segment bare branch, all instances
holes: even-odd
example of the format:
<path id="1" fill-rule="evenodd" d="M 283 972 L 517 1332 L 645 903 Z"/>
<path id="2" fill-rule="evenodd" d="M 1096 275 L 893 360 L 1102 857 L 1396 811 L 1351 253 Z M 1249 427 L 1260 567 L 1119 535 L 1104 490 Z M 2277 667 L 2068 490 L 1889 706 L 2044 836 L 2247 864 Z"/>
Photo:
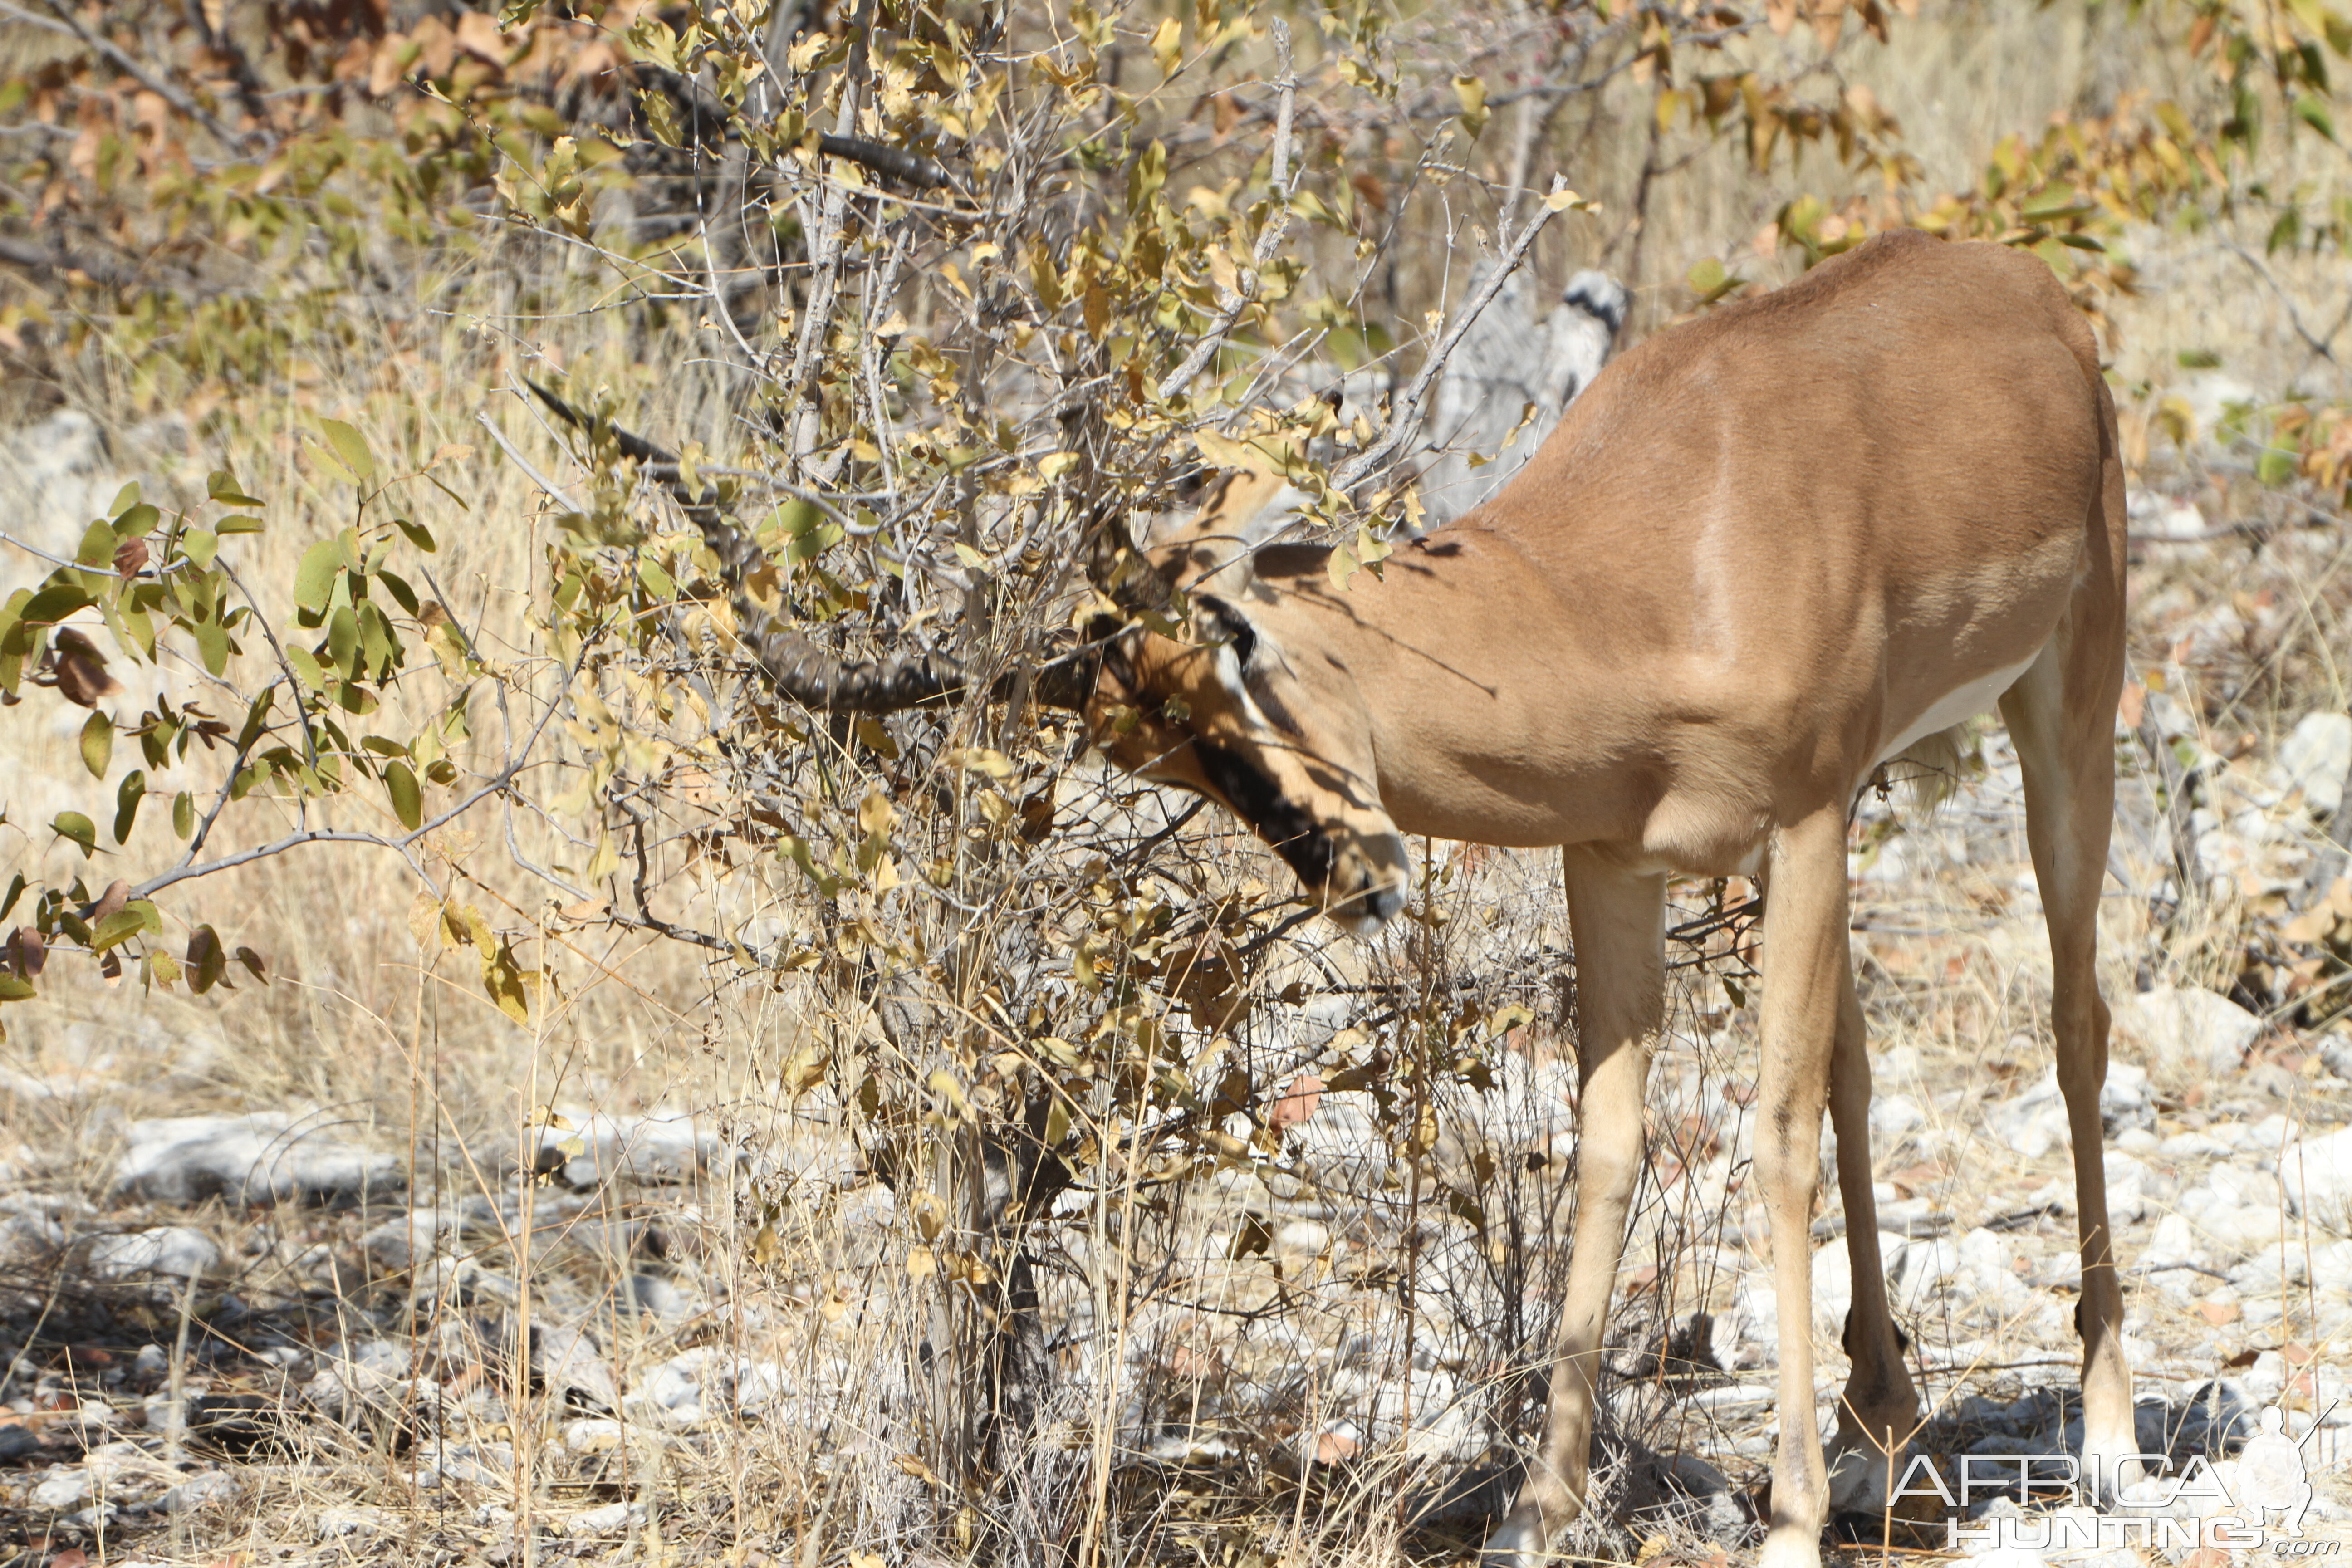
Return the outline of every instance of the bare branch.
<path id="1" fill-rule="evenodd" d="M 1297 78 L 1292 65 L 1290 38 L 1286 24 L 1277 19 L 1272 28 L 1279 61 L 1277 121 L 1270 163 L 1271 211 L 1254 248 L 1252 268 L 1221 300 L 1218 317 L 1177 367 L 1159 385 L 1158 395 L 1165 403 L 1187 389 L 1214 358 L 1256 293 L 1257 274 L 1270 263 L 1288 226 L 1289 172 Z"/>

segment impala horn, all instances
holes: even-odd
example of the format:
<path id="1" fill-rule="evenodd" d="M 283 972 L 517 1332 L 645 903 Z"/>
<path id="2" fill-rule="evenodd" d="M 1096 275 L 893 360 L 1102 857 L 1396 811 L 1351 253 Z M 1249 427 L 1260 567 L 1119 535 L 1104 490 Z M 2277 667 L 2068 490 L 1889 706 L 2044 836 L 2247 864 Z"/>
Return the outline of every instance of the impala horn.
<path id="1" fill-rule="evenodd" d="M 875 714 L 897 711 L 962 696 L 973 683 L 962 661 L 932 648 L 897 654 L 874 661 L 845 661 L 784 626 L 748 594 L 743 583 L 766 559 L 757 545 L 725 518 L 716 487 L 689 490 L 677 455 L 599 416 L 585 414 L 536 381 L 526 384 L 562 419 L 593 440 L 609 435 L 620 454 L 637 462 L 645 476 L 667 487 L 718 558 L 742 639 L 758 668 L 781 694 L 813 710 Z M 1081 710 L 1092 689 L 1100 647 L 1091 644 L 1062 653 L 1036 668 L 1031 694 L 1045 706 Z M 996 676 L 988 688 L 991 700 L 1009 700 L 1015 693 L 1019 672 L 1011 669 Z"/>

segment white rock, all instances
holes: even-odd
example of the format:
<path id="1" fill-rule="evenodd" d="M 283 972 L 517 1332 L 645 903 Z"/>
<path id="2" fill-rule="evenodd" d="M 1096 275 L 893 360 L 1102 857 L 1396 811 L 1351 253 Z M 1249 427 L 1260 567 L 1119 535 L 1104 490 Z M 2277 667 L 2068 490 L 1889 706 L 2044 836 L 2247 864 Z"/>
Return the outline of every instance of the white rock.
<path id="1" fill-rule="evenodd" d="M 2099 1098 L 2104 1128 L 2111 1136 L 2152 1129 L 2156 1122 L 2155 1095 L 2147 1069 L 2137 1065 L 2111 1058 Z"/>
<path id="2" fill-rule="evenodd" d="M 577 1535 L 602 1535 L 617 1533 L 643 1517 L 643 1505 L 623 1501 L 616 1502 L 573 1516 L 567 1523 L 567 1532 Z"/>
<path id="3" fill-rule="evenodd" d="M 2337 711 L 2319 711 L 2305 715 L 2281 746 L 2278 760 L 2291 787 L 2301 790 L 2306 808 L 2318 819 L 2329 821 L 2340 807 L 2348 769 L 2352 771 L 2352 714 Z"/>
<path id="4" fill-rule="evenodd" d="M 717 1347 L 699 1347 L 673 1357 L 640 1379 L 620 1403 L 630 1418 L 677 1428 L 693 1427 L 732 1406 L 745 1415 L 761 1415 L 791 1392 L 791 1379 L 778 1363 L 727 1355 Z"/>
<path id="5" fill-rule="evenodd" d="M 98 1237 L 91 1242 L 88 1255 L 91 1268 L 102 1279 L 114 1281 L 168 1276 L 184 1280 L 199 1278 L 216 1265 L 220 1256 L 216 1244 L 201 1232 L 186 1226 L 163 1226 L 137 1232 Z"/>
<path id="6" fill-rule="evenodd" d="M 2161 1179 L 2147 1163 L 2124 1152 L 2111 1149 L 2104 1155 L 2109 1219 L 2116 1224 L 2136 1223 L 2145 1217 L 2150 1205 L 2150 1189 L 2161 1185 Z"/>
<path id="7" fill-rule="evenodd" d="M 66 1244 L 68 1233 L 49 1214 L 48 1205 L 34 1194 L 15 1194 L 0 1195 L 0 1261 L 22 1265 L 40 1263 Z"/>
<path id="8" fill-rule="evenodd" d="M 1958 1271 L 1989 1308 L 1998 1310 L 2012 1310 L 2031 1293 L 2016 1269 L 2017 1249 L 2011 1237 L 1978 1226 L 1963 1236 L 1956 1245 Z"/>
<path id="9" fill-rule="evenodd" d="M 78 1467 L 59 1472 L 37 1485 L 28 1495 L 33 1507 L 54 1511 L 68 1508 L 86 1500 L 93 1490 L 94 1478 L 86 1468 Z"/>
<path id="10" fill-rule="evenodd" d="M 408 1270 L 421 1261 L 432 1258 L 443 1239 L 453 1238 L 457 1233 L 457 1216 L 434 1208 L 415 1208 L 370 1229 L 361 1238 L 361 1246 L 371 1260 L 386 1271 Z"/>
<path id="11" fill-rule="evenodd" d="M 334 1506 L 322 1510 L 318 1517 L 316 1527 L 320 1541 L 364 1538 L 381 1533 L 386 1528 L 386 1517 L 381 1510 L 359 1506 Z"/>
<path id="12" fill-rule="evenodd" d="M 2179 1264 L 2202 1264 L 2206 1259 L 2197 1240 L 2195 1228 L 2185 1215 L 2176 1213 L 2165 1215 L 2158 1222 L 2145 1250 L 2145 1262 L 2151 1266 Z"/>
<path id="13" fill-rule="evenodd" d="M 1906 1094 L 1893 1094 L 1876 1100 L 1872 1106 L 1869 1117 L 1871 1131 L 1875 1137 L 1891 1144 L 1894 1140 L 1927 1125 L 1928 1121 L 1927 1112 L 1915 1099 Z"/>
<path id="14" fill-rule="evenodd" d="M 618 1420 L 591 1418 L 572 1421 L 562 1428 L 562 1439 L 565 1448 L 575 1454 L 593 1454 L 612 1451 L 619 1447 L 625 1436 L 625 1428 Z"/>
<path id="15" fill-rule="evenodd" d="M 2283 1234 L 2280 1215 L 2276 1207 L 2223 1203 L 2203 1212 L 2198 1222 L 2219 1251 L 2232 1256 L 2274 1245 Z"/>
<path id="16" fill-rule="evenodd" d="M 554 1159 L 560 1180 L 575 1190 L 586 1191 L 614 1179 L 643 1184 L 687 1181 L 698 1171 L 727 1157 L 729 1149 L 714 1124 L 682 1112 L 622 1116 L 574 1111 L 567 1119 L 573 1124 L 567 1130 L 551 1127 L 535 1131 L 533 1137 L 545 1142 L 542 1161 Z"/>
<path id="17" fill-rule="evenodd" d="M 125 1129 L 129 1146 L 116 1167 L 117 1194 L 176 1205 L 192 1205 L 216 1195 L 236 1205 L 276 1203 L 347 1204 L 398 1192 L 406 1184 L 403 1163 L 397 1155 L 357 1147 L 340 1126 L 270 1112 L 239 1116 L 195 1116 L 137 1121 Z"/>
<path id="18" fill-rule="evenodd" d="M 168 1513 L 178 1514 L 232 1500 L 239 1494 L 240 1488 L 232 1477 L 217 1471 L 199 1474 L 166 1490 L 161 1498 L 162 1506 Z"/>
<path id="19" fill-rule="evenodd" d="M 2352 1220 L 2352 1126 L 2322 1137 L 2300 1139 L 2287 1147 L 2279 1159 L 2279 1176 L 2285 1188 L 2288 1203 L 2296 1215 L 2338 1228 L 2347 1228 L 2347 1220 Z"/>
<path id="20" fill-rule="evenodd" d="M 620 1394 L 602 1351 L 591 1335 L 577 1327 L 535 1325 L 531 1333 L 530 1354 L 531 1366 L 551 1394 L 607 1412 L 617 1407 Z"/>
<path id="21" fill-rule="evenodd" d="M 2112 1010 L 2115 1032 L 2136 1046 L 2153 1070 L 2167 1077 L 2200 1079 L 2210 1074 L 2237 1071 L 2263 1027 L 2261 1019 L 2218 994 L 2200 988 L 2165 985 L 2126 998 Z"/>

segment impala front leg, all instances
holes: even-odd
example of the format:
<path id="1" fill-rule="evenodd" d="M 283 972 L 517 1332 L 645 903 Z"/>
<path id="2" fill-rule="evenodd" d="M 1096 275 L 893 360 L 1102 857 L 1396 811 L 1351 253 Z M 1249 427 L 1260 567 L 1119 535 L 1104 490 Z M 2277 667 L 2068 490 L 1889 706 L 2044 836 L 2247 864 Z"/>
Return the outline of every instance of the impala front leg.
<path id="1" fill-rule="evenodd" d="M 1769 889 L 1764 916 L 1760 1066 L 1754 1165 L 1769 1219 L 1780 1329 L 1779 1443 L 1772 1480 L 1770 1519 L 1759 1568 L 1819 1568 L 1819 1540 L 1829 1501 L 1814 1403 L 1811 1326 L 1810 1226 L 1818 1178 L 1821 1131 L 1844 980 L 1849 962 L 1844 815 L 1833 805 L 1778 833 L 1772 846 Z"/>
<path id="2" fill-rule="evenodd" d="M 1664 877 L 1629 874 L 1587 851 L 1570 848 L 1563 858 L 1576 963 L 1576 1020 L 1580 1078 L 1576 1157 L 1577 1195 L 1568 1278 L 1555 1339 L 1549 1399 L 1541 1440 L 1514 1507 L 1485 1543 L 1485 1568 L 1534 1568 L 1558 1531 L 1583 1509 L 1606 1320 L 1643 1153 L 1643 1102 L 1651 1051 L 1662 1022 L 1664 1000 Z"/>

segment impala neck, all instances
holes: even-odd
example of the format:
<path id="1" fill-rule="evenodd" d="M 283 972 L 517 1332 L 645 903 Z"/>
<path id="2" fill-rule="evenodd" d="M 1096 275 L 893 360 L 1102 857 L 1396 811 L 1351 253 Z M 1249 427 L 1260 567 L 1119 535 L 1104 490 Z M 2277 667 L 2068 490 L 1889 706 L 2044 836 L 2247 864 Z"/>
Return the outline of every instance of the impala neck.
<path id="1" fill-rule="evenodd" d="M 1629 702 L 1629 659 L 1657 652 L 1654 635 L 1627 643 L 1612 636 L 1621 616 L 1591 616 L 1579 602 L 1579 584 L 1526 555 L 1506 532 L 1479 525 L 1477 515 L 1396 551 L 1379 575 L 1358 572 L 1344 593 L 1332 589 L 1322 552 L 1258 564 L 1269 593 L 1255 608 L 1279 647 L 1316 651 L 1287 661 L 1311 702 L 1315 726 L 1341 730 L 1323 743 L 1374 776 L 1382 805 L 1403 832 L 1526 847 L 1639 836 L 1661 769 L 1634 724 L 1643 709 Z M 1652 661 L 1644 677 L 1654 698 L 1660 673 Z"/>

